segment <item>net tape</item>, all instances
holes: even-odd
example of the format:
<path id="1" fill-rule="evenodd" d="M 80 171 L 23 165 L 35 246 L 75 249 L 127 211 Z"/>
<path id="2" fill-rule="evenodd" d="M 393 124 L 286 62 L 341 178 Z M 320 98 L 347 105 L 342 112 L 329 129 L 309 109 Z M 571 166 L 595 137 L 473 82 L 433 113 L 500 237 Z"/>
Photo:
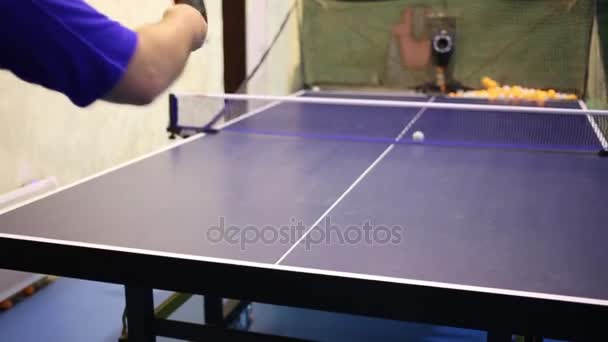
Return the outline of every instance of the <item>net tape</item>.
<path id="1" fill-rule="evenodd" d="M 433 138 L 425 144 L 472 146 L 519 147 L 593 151 L 608 149 L 606 140 L 608 116 L 608 110 L 588 110 L 582 102 L 571 102 L 569 107 L 562 102 L 548 103 L 557 107 L 543 107 L 478 103 L 459 103 L 447 98 L 442 98 L 437 101 L 424 102 L 424 97 L 406 100 L 394 96 L 376 100 L 345 98 L 325 93 L 320 96 L 273 96 L 230 94 L 174 94 L 169 131 L 173 134 L 189 136 L 200 133 L 215 133 L 229 127 L 232 132 L 236 130 L 232 124 L 239 122 L 247 122 L 237 130 L 246 133 L 261 133 L 279 135 L 384 142 L 395 141 L 394 128 L 402 125 L 408 114 L 419 113 L 424 115 L 422 120 L 411 127 L 433 132 Z M 234 110 L 248 114 L 229 121 L 224 120 Z M 244 120 L 260 112 L 265 112 L 262 120 Z M 406 137 L 403 142 L 412 142 L 412 137 Z"/>

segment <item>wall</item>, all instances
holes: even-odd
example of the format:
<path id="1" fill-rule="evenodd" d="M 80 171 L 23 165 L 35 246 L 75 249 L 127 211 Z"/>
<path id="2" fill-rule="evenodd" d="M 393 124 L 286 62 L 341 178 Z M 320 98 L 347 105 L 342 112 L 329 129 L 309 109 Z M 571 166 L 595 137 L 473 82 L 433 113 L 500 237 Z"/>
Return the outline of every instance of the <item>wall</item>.
<path id="1" fill-rule="evenodd" d="M 169 143 L 165 130 L 167 119 L 167 96 L 162 96 L 154 104 L 144 107 L 120 106 L 103 103 L 98 103 L 87 109 L 76 108 L 63 96 L 23 82 L 3 70 L 0 74 L 0 194 L 14 189 L 31 180 L 55 176 L 61 185 L 69 184 L 80 179 L 159 148 Z M 223 72 L 221 0 L 206 0 L 211 23 L 208 44 L 201 50 L 193 54 L 183 75 L 169 91 L 202 92 L 223 92 Z M 111 1 L 91 0 L 91 4 L 107 15 L 133 28 L 145 23 L 157 21 L 170 1 L 148 0 L 143 1 L 115 0 Z"/>
<path id="2" fill-rule="evenodd" d="M 600 39 L 599 24 L 597 19 L 596 19 L 593 27 L 590 51 L 587 91 L 587 97 L 588 107 L 598 109 L 608 108 L 608 94 L 606 74 L 603 55 L 602 44 Z"/>
<path id="3" fill-rule="evenodd" d="M 276 43 L 263 66 L 249 84 L 248 93 L 255 94 L 285 95 L 299 89 L 301 80 L 300 69 L 300 52 L 298 19 L 300 6 L 297 6 L 295 14 L 290 19 L 285 29 Z M 272 42 L 293 5 L 302 0 L 247 0 L 247 60 L 248 74 L 250 74 Z"/>

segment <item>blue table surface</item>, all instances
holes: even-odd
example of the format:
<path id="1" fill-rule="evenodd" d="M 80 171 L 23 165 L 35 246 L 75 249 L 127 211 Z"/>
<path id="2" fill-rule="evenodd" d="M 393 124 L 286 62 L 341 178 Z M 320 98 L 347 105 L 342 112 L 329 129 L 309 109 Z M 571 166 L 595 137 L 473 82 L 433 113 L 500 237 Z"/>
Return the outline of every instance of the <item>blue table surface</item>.
<path id="1" fill-rule="evenodd" d="M 586 115 L 560 115 L 513 112 L 509 113 L 492 111 L 490 106 L 488 111 L 472 111 L 437 109 L 431 109 L 423 111 L 419 108 L 390 108 L 378 106 L 337 105 L 299 103 L 286 103 L 272 108 L 254 120 L 246 120 L 226 128 L 234 132 L 350 140 L 358 140 L 370 142 L 392 142 L 417 114 L 421 114 L 410 129 L 410 133 L 420 131 L 425 134 L 426 144 L 446 146 L 581 151 L 599 151 L 602 147 Z M 488 104 L 486 100 L 470 99 L 438 98 L 432 101 L 443 103 Z M 397 96 L 385 96 L 374 98 L 382 100 L 427 102 L 432 98 Z M 546 107 L 580 109 L 578 102 L 553 102 L 546 103 Z M 332 95 L 321 93 L 315 96 L 324 98 L 331 97 L 369 99 L 369 97 L 359 96 Z M 399 142 L 409 144 L 413 143 L 412 134 L 408 134 Z M 530 105 L 525 102 L 519 105 Z"/>
<path id="2" fill-rule="evenodd" d="M 430 139 L 467 140 L 474 133 L 491 143 L 519 141 L 536 147 L 531 149 L 455 148 L 439 144 L 422 145 L 396 144 L 376 138 L 395 138 L 416 115 L 416 109 L 383 109 L 295 104 L 281 104 L 232 126 L 217 135 L 200 138 L 22 208 L 0 216 L 0 233 L 5 233 L 211 257 L 339 271 L 487 287 L 585 297 L 608 300 L 608 273 L 604 272 L 607 261 L 608 213 L 602 200 L 608 186 L 608 161 L 590 153 L 545 152 L 536 148 L 540 144 L 598 145 L 593 132 L 582 120 L 551 120 L 541 136 L 516 130 L 518 135 L 485 134 L 486 125 L 505 128 L 497 132 L 512 132 L 511 120 L 495 113 L 454 114 L 458 125 L 444 130 L 443 114 L 430 110 L 423 114 L 412 129 L 424 129 Z M 340 231 L 369 222 L 374 226 L 399 226 L 405 230 L 399 242 L 385 245 L 320 243 L 307 248 L 306 241 L 294 247 L 294 240 L 267 243 L 260 239 L 254 242 L 216 241 L 212 237 L 218 225 L 239 227 L 288 226 L 300 222 L 309 227 L 337 202 L 327 217 Z M 576 140 L 567 137 L 570 129 L 583 132 Z M 361 180 L 346 196 L 342 196 L 357 179 Z M 366 139 L 346 139 L 342 137 L 362 137 Z M 537 121 L 525 119 L 534 126 Z"/>

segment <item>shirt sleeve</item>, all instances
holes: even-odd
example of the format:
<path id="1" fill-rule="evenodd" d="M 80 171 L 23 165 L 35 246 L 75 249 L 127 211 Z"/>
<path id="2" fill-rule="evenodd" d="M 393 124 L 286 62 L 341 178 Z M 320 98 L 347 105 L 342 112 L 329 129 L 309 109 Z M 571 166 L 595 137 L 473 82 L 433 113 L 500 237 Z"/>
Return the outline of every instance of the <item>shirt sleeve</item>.
<path id="1" fill-rule="evenodd" d="M 82 0 L 0 0 L 0 47 L 0 68 L 9 70 L 23 80 L 64 94 L 77 106 L 86 107 L 107 94 L 122 78 L 137 47 L 137 33 L 106 17 Z"/>

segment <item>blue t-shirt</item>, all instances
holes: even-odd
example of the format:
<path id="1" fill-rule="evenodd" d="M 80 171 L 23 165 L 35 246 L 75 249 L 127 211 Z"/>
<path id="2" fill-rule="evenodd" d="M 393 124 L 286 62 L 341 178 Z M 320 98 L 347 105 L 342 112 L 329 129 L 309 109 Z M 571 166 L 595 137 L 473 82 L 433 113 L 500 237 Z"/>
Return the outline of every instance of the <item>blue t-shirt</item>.
<path id="1" fill-rule="evenodd" d="M 118 82 L 124 74 L 137 47 L 137 33 L 129 29 L 101 14 L 82 0 L 0 0 L 0 68 L 9 70 L 22 80 L 39 85 L 64 94 L 77 106 L 85 107 L 106 95 Z"/>

